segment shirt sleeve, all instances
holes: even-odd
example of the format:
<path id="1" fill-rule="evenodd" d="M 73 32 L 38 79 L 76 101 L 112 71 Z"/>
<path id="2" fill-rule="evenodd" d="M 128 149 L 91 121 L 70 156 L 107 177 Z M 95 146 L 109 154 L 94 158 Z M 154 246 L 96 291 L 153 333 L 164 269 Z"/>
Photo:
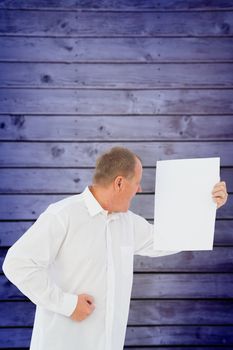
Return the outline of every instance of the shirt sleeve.
<path id="1" fill-rule="evenodd" d="M 37 220 L 14 244 L 8 251 L 2 266 L 3 271 L 7 278 L 24 294 L 34 303 L 49 310 L 66 316 L 70 316 L 76 307 L 78 296 L 77 295 L 65 292 L 55 284 L 49 273 L 49 267 L 53 262 L 65 237 L 66 231 L 65 227 L 58 215 L 52 212 L 45 211 L 39 216 Z"/>
<path id="2" fill-rule="evenodd" d="M 181 251 L 175 251 L 155 250 L 154 247 L 154 241 L 153 237 L 154 233 L 154 225 L 149 223 L 147 220 L 140 216 L 132 212 L 130 212 L 133 224 L 134 240 L 134 254 L 137 255 L 147 256 L 152 257 L 156 257 L 169 255 L 178 253 Z"/>

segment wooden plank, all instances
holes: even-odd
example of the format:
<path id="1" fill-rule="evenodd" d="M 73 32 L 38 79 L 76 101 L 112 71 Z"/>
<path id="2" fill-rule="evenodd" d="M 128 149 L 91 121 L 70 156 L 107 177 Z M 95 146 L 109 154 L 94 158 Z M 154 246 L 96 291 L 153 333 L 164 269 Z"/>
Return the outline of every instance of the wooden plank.
<path id="1" fill-rule="evenodd" d="M 0 302 L 0 312 L 1 316 L 0 321 L 0 327 L 32 327 L 33 325 L 35 310 L 35 306 L 36 305 L 31 302 L 22 301 L 20 302 Z M 224 308 L 224 304 L 222 307 Z M 11 311 L 14 310 L 14 312 Z"/>
<path id="2" fill-rule="evenodd" d="M 0 223 L 1 227 L 1 231 L 0 244 L 1 247 L 9 247 L 32 225 L 34 221 L 19 221 L 13 222 L 15 221 L 9 222 L 5 221 Z M 216 220 L 215 227 L 215 232 L 214 243 L 215 247 L 220 246 L 233 246 L 233 220 Z M 208 264 L 214 263 L 212 256 Z M 179 255 L 175 255 L 174 260 L 179 259 Z M 153 224 L 153 219 L 149 221 Z M 174 264 L 173 257 L 172 259 L 172 264 Z M 221 265 L 219 261 L 219 269 Z M 189 269 L 189 265 L 185 267 Z M 202 264 L 199 268 L 203 268 Z M 140 259 L 140 256 L 135 258 Z M 139 264 L 141 269 L 143 267 Z M 140 262 L 141 260 L 135 260 Z M 147 261 L 147 265 L 150 261 Z"/>
<path id="3" fill-rule="evenodd" d="M 23 347 L 27 348 L 24 350 L 28 350 L 30 343 L 31 338 L 32 330 L 31 328 L 0 328 L 0 337 L 1 341 L 0 345 L 0 349 L 14 349 L 20 350 L 22 349 L 18 349 Z"/>
<path id="4" fill-rule="evenodd" d="M 231 273 L 233 270 L 233 248 L 231 247 L 228 248 L 224 247 L 214 247 L 213 251 L 204 251 L 182 252 L 178 254 L 169 255 L 166 258 L 162 257 L 153 258 L 135 255 L 134 260 L 134 272 L 195 272 L 199 273 L 206 272 L 218 272 Z M 2 264 L 5 258 L 6 253 L 9 248 L 0 248 L 0 271 L 2 274 Z"/>
<path id="5" fill-rule="evenodd" d="M 155 166 L 157 160 L 190 158 L 203 157 L 221 157 L 221 166 L 233 166 L 232 154 L 233 142 L 142 142 L 128 142 L 115 143 L 111 142 L 107 143 L 92 143 L 84 142 L 80 143 L 68 142 L 70 143 L 63 142 L 59 143 L 51 142 L 34 142 L 30 143 L 24 142 L 2 142 L 0 145 L 0 167 L 58 167 L 62 168 L 67 167 L 93 167 L 98 156 L 109 149 L 114 146 L 123 146 L 128 148 L 140 156 L 144 167 L 149 166 Z"/>
<path id="6" fill-rule="evenodd" d="M 144 114 L 161 115 L 165 114 L 180 115 L 191 115 L 198 114 L 202 115 L 209 114 L 215 115 L 228 114 L 233 114 L 233 90 L 219 89 L 210 90 L 206 89 L 186 90 L 187 89 L 175 90 L 114 90 L 106 89 L 94 90 L 84 89 L 80 90 L 64 89 L 10 89 L 0 89 L 0 114 L 48 114 L 59 115 L 70 114 L 81 115 L 85 114 L 92 115 L 111 115 Z"/>
<path id="7" fill-rule="evenodd" d="M 229 304 L 226 303 L 224 307 L 223 304 L 217 305 L 215 301 L 196 301 L 147 301 L 131 301 L 131 305 L 128 324 L 140 326 L 147 325 L 161 325 L 159 324 L 168 325 L 174 325 L 178 323 L 180 325 L 195 325 L 195 323 L 201 325 L 205 324 L 205 320 L 211 324 L 219 324 L 214 315 L 217 313 L 219 318 L 222 313 L 223 317 L 222 320 L 226 319 L 228 314 L 229 323 L 232 324 L 232 318 L 228 312 Z M 228 322 L 224 323 L 227 325 Z"/>
<path id="8" fill-rule="evenodd" d="M 127 12 L 94 12 L 54 11 L 42 11 L 30 10 L 26 11 L 14 10 L 2 10 L 0 13 L 0 33 L 10 35 L 41 36 L 64 36 L 75 37 L 82 36 L 86 37 L 95 36 L 95 37 L 108 36 L 114 37 L 121 36 L 145 37 L 146 36 L 181 36 L 185 37 L 194 36 L 228 36 L 233 34 L 232 22 L 233 20 L 233 12 L 229 11 L 225 12 L 177 12 L 162 12 L 156 13 L 145 11 L 131 13 Z"/>
<path id="9" fill-rule="evenodd" d="M 190 345 L 194 346 L 195 345 L 233 345 L 233 326 L 167 326 L 165 327 L 154 326 L 150 327 L 128 327 L 126 335 L 126 345 L 171 345 L 180 345 L 178 346 Z"/>
<path id="10" fill-rule="evenodd" d="M 182 325 L 199 325 L 212 324 L 217 325 L 219 324 L 232 325 L 233 301 L 227 300 L 223 301 L 209 300 L 131 300 L 128 325 L 140 326 L 145 325 L 173 325 L 177 324 Z"/>
<path id="11" fill-rule="evenodd" d="M 98 38 L 55 38 L 45 37 L 41 38 L 35 37 L 0 37 L 0 61 L 29 62 L 80 62 L 85 63 L 90 62 L 116 62 L 186 62 L 190 61 L 195 62 L 207 62 L 212 60 L 217 61 L 232 61 L 233 57 L 233 38 L 222 37 L 220 38 L 155 38 Z"/>
<path id="12" fill-rule="evenodd" d="M 150 195 L 142 194 L 134 197 L 132 201 L 131 210 L 136 213 L 144 217 L 149 219 L 154 218 L 154 195 Z M 233 195 L 229 195 L 228 201 L 227 205 L 224 206 L 218 210 L 217 211 L 217 218 L 226 219 L 226 218 L 230 219 L 233 218 Z M 155 217 L 155 221 L 156 223 L 156 219 Z"/>
<path id="13" fill-rule="evenodd" d="M 105 9 L 112 10 L 133 10 L 135 11 L 144 9 L 155 10 L 201 10 L 232 9 L 233 5 L 232 0 L 223 0 L 225 1 L 213 0 L 204 1 L 202 0 L 185 0 L 187 1 L 179 0 L 168 0 L 164 1 L 156 0 L 145 1 L 137 0 L 131 0 L 130 2 L 122 0 L 117 1 L 117 6 L 115 0 L 107 1 L 102 0 L 97 2 L 91 2 L 88 0 L 83 0 L 79 2 L 75 0 L 69 0 L 64 3 L 62 0 L 34 0 L 33 2 L 29 2 L 25 0 L 21 0 L 19 3 L 17 0 L 6 0 L 0 3 L 0 8 L 8 8 L 13 9 L 17 8 L 22 9 L 39 9 L 57 9 L 55 10 L 64 9 L 68 9 L 77 10 L 81 9 L 92 10 L 101 10 Z"/>
<path id="14" fill-rule="evenodd" d="M 85 187 L 90 184 L 92 179 L 93 169 L 11 169 L 0 169 L 0 176 L 1 180 L 0 185 L 0 193 L 70 193 L 82 192 Z M 150 176 L 154 176 L 154 170 L 153 172 L 149 169 L 143 173 L 145 176 L 144 183 Z M 151 187 L 153 182 L 151 178 Z M 147 188 L 149 190 L 148 185 Z"/>
<path id="15" fill-rule="evenodd" d="M 164 140 L 169 141 L 176 140 L 181 141 L 186 140 L 190 141 L 215 140 L 233 140 L 233 115 L 221 116 L 163 116 L 82 116 L 42 116 L 8 115 L 0 115 L 0 140 L 35 141 L 115 141 L 135 141 Z"/>
<path id="16" fill-rule="evenodd" d="M 190 325 L 200 324 L 198 325 L 212 324 L 219 325 L 223 324 L 228 325 L 232 325 L 233 301 L 231 300 L 220 301 L 212 300 L 135 300 L 131 300 L 128 325 L 171 325 L 175 324 Z M 7 302 L 0 302 L 0 310 L 1 316 L 0 323 L 0 327 L 31 327 L 33 324 L 35 310 L 35 306 L 33 303 L 24 301 L 18 302 Z"/>
<path id="17" fill-rule="evenodd" d="M 0 195 L 0 220 L 32 220 L 38 217 L 41 212 L 45 210 L 50 203 L 54 203 L 69 196 L 66 195 Z M 151 219 L 154 217 L 154 195 L 146 194 L 139 194 L 134 197 L 131 204 L 131 210 L 136 213 L 146 218 Z M 227 204 L 223 206 L 217 210 L 217 219 L 233 219 L 233 195 L 229 195 Z"/>
<path id="18" fill-rule="evenodd" d="M 157 88 L 213 88 L 233 87 L 233 63 L 191 63 L 181 64 L 167 63 L 163 64 L 153 63 L 138 64 L 132 63 L 131 65 L 122 63 L 106 64 L 99 63 L 98 65 L 89 63 L 83 64 L 68 64 L 55 63 L 51 64 L 43 63 L 17 63 L 10 62 L 6 63 L 0 63 L 0 87 L 45 88 L 109 88 L 113 89 L 128 88 L 150 89 Z"/>
<path id="19" fill-rule="evenodd" d="M 122 0 L 118 0 L 117 3 L 113 0 L 103 1 L 105 0 L 100 0 L 97 2 L 93 2 L 89 0 L 83 0 L 79 2 L 75 0 L 66 0 L 66 2 L 59 0 L 34 0 L 33 2 L 29 2 L 26 0 L 21 0 L 20 2 L 17 0 L 6 0 L 0 3 L 0 8 L 21 9 L 53 9 L 57 10 L 61 9 L 63 10 L 67 9 L 78 10 L 82 9 L 91 10 L 102 10 L 106 9 L 111 10 L 128 10 L 141 11 L 142 9 L 157 10 L 214 10 L 218 9 L 223 10 L 229 9 L 229 10 L 233 8 L 232 0 L 226 0 L 222 1 L 216 0 L 184 0 L 165 0 L 167 1 L 155 0 L 146 1 L 136 0 L 126 1 Z"/>
<path id="20" fill-rule="evenodd" d="M 130 349 L 137 349 L 131 346 L 144 345 L 144 346 L 151 345 L 162 345 L 162 348 L 155 347 L 158 349 L 168 350 L 169 348 L 163 345 L 180 345 L 183 349 L 182 345 L 187 345 L 192 346 L 192 349 L 196 349 L 201 350 L 202 348 L 198 345 L 224 345 L 224 350 L 233 349 L 229 347 L 225 347 L 233 344 L 233 326 L 156 326 L 152 327 L 128 327 L 126 337 L 125 345 L 130 347 Z M 7 347 L 7 348 L 16 349 L 19 347 L 29 347 L 32 329 L 30 328 L 1 328 L 0 333 L 1 343 L 0 348 Z M 213 350 L 213 347 L 205 347 L 202 349 L 209 350 Z M 197 348 L 193 347 L 197 345 Z M 144 349 L 141 346 L 140 349 Z M 189 349 L 186 346 L 185 349 Z M 181 349 L 180 347 L 175 349 Z"/>
<path id="21" fill-rule="evenodd" d="M 214 247 L 213 251 L 203 251 L 183 252 L 165 257 L 158 257 L 155 259 L 149 257 L 135 256 L 134 263 L 134 271 L 137 272 L 233 272 L 233 248 Z"/>
<path id="22" fill-rule="evenodd" d="M 206 273 L 202 274 L 194 273 L 152 273 L 148 274 L 144 273 L 135 273 L 132 292 L 132 298 L 140 298 L 147 299 L 145 298 L 174 299 L 174 298 L 181 299 L 189 298 L 196 299 L 200 299 L 207 298 L 211 299 L 228 298 L 233 298 L 233 274 L 220 273 L 212 274 Z M 25 300 L 25 296 L 11 283 L 7 279 L 4 275 L 0 275 L 0 298 L 3 300 Z M 168 257 L 164 257 L 165 260 Z"/>
<path id="23" fill-rule="evenodd" d="M 35 222 L 33 221 L 18 221 L 16 222 L 2 222 L 0 223 L 1 227 L 0 246 L 1 247 L 5 247 L 13 245 L 15 241 L 19 239 L 24 232 Z M 1 254 L 2 253 L 4 252 L 0 250 Z"/>
<path id="24" fill-rule="evenodd" d="M 177 274 L 171 273 L 162 274 L 158 273 L 152 274 L 141 273 L 139 274 L 135 274 L 134 279 L 132 293 L 132 298 L 176 298 L 180 299 L 189 298 L 197 299 L 204 298 L 233 298 L 233 273 L 223 274 L 202 274 L 194 273 L 190 274 L 182 273 Z M 163 259 L 167 259 L 166 255 Z"/>
<path id="25" fill-rule="evenodd" d="M 14 194 L 18 193 L 25 194 L 43 194 L 68 193 L 66 194 L 82 192 L 84 188 L 92 182 L 92 176 L 95 169 L 44 169 L 34 168 L 22 169 L 0 168 L 0 193 L 5 194 Z M 156 169 L 144 168 L 141 184 L 143 193 L 154 193 L 155 190 L 154 181 Z M 233 168 L 220 168 L 220 176 L 221 180 L 226 182 L 228 192 L 233 192 Z"/>
<path id="26" fill-rule="evenodd" d="M 11 283 L 5 276 L 6 275 L 0 275 L 0 297 L 2 301 L 9 300 L 20 300 L 24 301 L 25 299 L 25 297 L 16 286 Z M 1 340 L 1 336 L 0 338 Z"/>
<path id="27" fill-rule="evenodd" d="M 139 350 L 174 350 L 174 348 L 172 345 L 171 347 L 167 346 L 161 346 L 163 347 L 158 346 L 152 347 L 154 346 L 145 347 L 129 346 L 125 346 L 124 349 Z M 179 347 L 175 346 L 175 350 L 213 350 L 213 347 L 205 346 L 203 347 L 199 345 L 197 347 L 195 346 L 185 346 L 185 349 L 182 345 Z M 220 346 L 215 346 L 214 349 L 217 349 L 232 350 L 232 347 L 229 346 L 225 347 L 224 345 L 224 348 Z M 23 350 L 25 349 L 20 349 Z M 26 348 L 25 350 L 27 350 Z"/>
<path id="28" fill-rule="evenodd" d="M 142 195 L 137 195 L 133 198 L 131 206 L 131 210 L 136 213 L 146 218 L 150 219 L 154 218 L 154 195 L 146 194 L 140 194 Z M 227 205 L 222 206 L 222 207 L 217 210 L 217 218 L 220 219 L 232 219 L 233 217 L 233 195 L 229 195 Z M 32 208 L 33 207 L 32 203 L 30 203 Z M 155 218 L 155 224 L 156 222 L 156 216 Z M 27 195 L 24 196 L 27 197 Z M 1 198 L 0 201 L 1 203 Z"/>

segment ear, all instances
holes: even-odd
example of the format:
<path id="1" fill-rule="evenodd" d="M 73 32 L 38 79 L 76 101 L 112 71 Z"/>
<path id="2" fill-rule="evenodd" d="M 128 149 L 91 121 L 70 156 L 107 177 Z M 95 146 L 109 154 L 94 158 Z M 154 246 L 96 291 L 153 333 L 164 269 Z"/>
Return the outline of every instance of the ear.
<path id="1" fill-rule="evenodd" d="M 123 188 L 124 184 L 123 183 L 123 177 L 121 176 L 117 176 L 114 181 L 114 187 L 117 192 L 121 192 Z"/>

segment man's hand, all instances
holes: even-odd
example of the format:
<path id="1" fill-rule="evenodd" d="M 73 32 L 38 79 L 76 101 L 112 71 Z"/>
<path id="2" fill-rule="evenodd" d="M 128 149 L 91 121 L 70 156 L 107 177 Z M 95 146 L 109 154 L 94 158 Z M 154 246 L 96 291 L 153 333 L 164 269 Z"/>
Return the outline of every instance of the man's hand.
<path id="1" fill-rule="evenodd" d="M 219 208 L 226 203 L 228 196 L 227 190 L 226 188 L 226 184 L 223 180 L 222 182 L 218 182 L 217 185 L 216 183 L 212 191 L 212 196 L 213 200 L 217 203 L 217 208 Z"/>
<path id="2" fill-rule="evenodd" d="M 78 297 L 78 301 L 76 307 L 74 311 L 71 315 L 70 318 L 75 321 L 81 321 L 88 317 L 94 310 L 95 308 L 94 302 L 94 298 L 91 296 L 87 294 L 80 294 Z"/>

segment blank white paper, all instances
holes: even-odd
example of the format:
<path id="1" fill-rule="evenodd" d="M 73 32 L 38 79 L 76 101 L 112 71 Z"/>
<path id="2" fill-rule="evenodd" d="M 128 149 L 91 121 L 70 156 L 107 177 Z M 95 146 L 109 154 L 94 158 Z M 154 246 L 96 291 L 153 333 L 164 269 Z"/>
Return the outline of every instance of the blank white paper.
<path id="1" fill-rule="evenodd" d="M 169 160 L 157 161 L 156 166 L 155 191 L 154 224 L 154 250 L 212 250 L 213 246 L 215 223 L 217 205 L 213 200 L 211 192 L 215 184 L 220 181 L 220 157 L 206 158 L 184 159 Z"/>

